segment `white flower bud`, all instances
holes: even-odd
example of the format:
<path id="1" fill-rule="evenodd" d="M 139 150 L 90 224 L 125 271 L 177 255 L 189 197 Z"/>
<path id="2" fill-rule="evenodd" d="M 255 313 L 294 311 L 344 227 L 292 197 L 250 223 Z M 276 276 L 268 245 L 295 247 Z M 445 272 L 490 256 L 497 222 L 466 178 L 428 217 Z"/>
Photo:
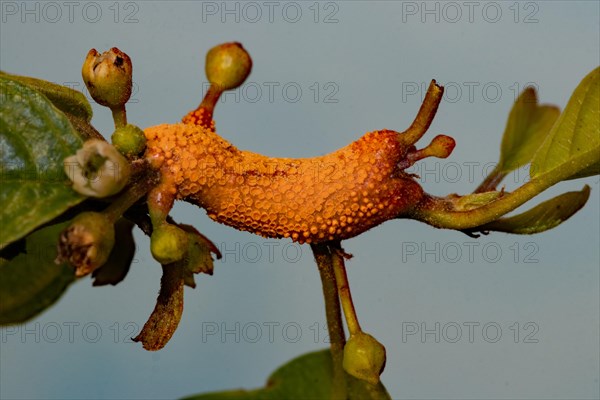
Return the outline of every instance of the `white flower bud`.
<path id="1" fill-rule="evenodd" d="M 129 179 L 131 171 L 130 165 L 126 159 L 110 144 L 102 140 L 95 139 L 86 141 L 81 149 L 79 149 L 75 155 L 65 158 L 64 163 L 65 172 L 73 183 L 73 189 L 82 195 L 101 198 L 111 196 L 121 191 L 125 186 Z"/>

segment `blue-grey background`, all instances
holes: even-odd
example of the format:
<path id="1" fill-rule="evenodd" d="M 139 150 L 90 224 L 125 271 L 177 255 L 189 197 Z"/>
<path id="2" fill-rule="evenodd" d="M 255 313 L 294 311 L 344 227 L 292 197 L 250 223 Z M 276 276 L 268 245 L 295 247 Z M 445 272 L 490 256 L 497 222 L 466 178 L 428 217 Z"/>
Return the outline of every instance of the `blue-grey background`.
<path id="1" fill-rule="evenodd" d="M 506 117 L 517 92 L 529 83 L 537 85 L 542 102 L 564 106 L 579 81 L 600 63 L 599 3 L 594 1 L 472 2 L 171 2 L 163 1 L 101 2 L 2 2 L 0 69 L 38 77 L 82 89 L 80 66 L 90 47 L 103 51 L 115 45 L 132 56 L 136 89 L 128 109 L 130 121 L 144 127 L 177 120 L 200 102 L 204 86 L 203 59 L 208 48 L 225 41 L 241 41 L 254 58 L 254 68 L 246 86 L 220 104 L 215 116 L 220 134 L 241 148 L 278 156 L 305 157 L 324 154 L 350 143 L 368 130 L 385 128 L 403 130 L 411 123 L 430 78 L 447 86 L 447 95 L 423 146 L 438 132 L 454 136 L 458 145 L 449 160 L 424 160 L 416 168 L 428 193 L 467 193 L 479 183 L 486 168 L 496 161 Z M 387 346 L 388 362 L 382 378 L 393 398 L 537 398 L 567 398 L 590 399 L 599 397 L 599 185 L 597 177 L 560 184 L 532 203 L 589 184 L 593 192 L 586 207 L 561 227 L 536 236 L 513 236 L 497 233 L 476 240 L 454 231 L 441 231 L 413 221 L 391 221 L 343 244 L 355 256 L 348 264 L 349 277 L 361 324 Z M 185 311 L 179 328 L 166 348 L 154 354 L 127 340 L 139 330 L 154 307 L 161 269 L 150 257 L 148 240 L 139 233 L 137 258 L 126 280 L 116 287 L 92 288 L 89 277 L 72 286 L 57 305 L 24 326 L 1 330 L 0 398 L 5 399 L 168 399 L 199 392 L 262 386 L 273 369 L 298 355 L 327 346 L 320 282 L 309 248 L 261 238 L 213 223 L 200 208 L 181 203 L 172 210 L 176 220 L 193 224 L 222 248 L 226 257 L 216 263 L 214 277 L 197 277 L 198 288 L 185 291 Z M 112 131 L 111 112 L 94 104 L 94 124 L 108 137 Z M 506 178 L 508 191 L 527 180 L 525 169 Z"/>

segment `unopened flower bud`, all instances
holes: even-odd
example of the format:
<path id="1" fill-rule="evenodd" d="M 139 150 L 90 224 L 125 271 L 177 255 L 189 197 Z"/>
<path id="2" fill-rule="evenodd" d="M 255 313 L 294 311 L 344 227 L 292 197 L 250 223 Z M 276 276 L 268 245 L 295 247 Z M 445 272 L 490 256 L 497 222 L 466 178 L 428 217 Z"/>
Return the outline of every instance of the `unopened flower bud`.
<path id="1" fill-rule="evenodd" d="M 188 234 L 183 230 L 174 225 L 164 224 L 153 231 L 151 238 L 151 252 L 154 258 L 163 265 L 169 264 L 183 259 L 188 249 Z"/>
<path id="2" fill-rule="evenodd" d="M 132 64 L 129 56 L 115 47 L 101 54 L 92 48 L 88 53 L 82 67 L 82 76 L 90 94 L 96 102 L 111 109 L 121 107 L 129 100 L 132 90 Z"/>
<path id="3" fill-rule="evenodd" d="M 252 66 L 252 61 L 249 55 L 240 43 L 234 42 L 222 44 L 212 48 L 207 54 L 205 67 L 206 75 L 210 83 L 222 91 L 236 88 L 242 84 L 250 73 Z"/>
<path id="4" fill-rule="evenodd" d="M 112 134 L 111 139 L 113 146 L 122 154 L 128 158 L 132 158 L 142 153 L 146 147 L 146 137 L 140 128 L 131 124 L 125 125 L 127 126 L 117 128 Z"/>
<path id="5" fill-rule="evenodd" d="M 69 262 L 75 269 L 75 273 L 78 277 L 86 275 L 103 265 L 108 259 L 114 245 L 115 239 L 114 223 L 101 213 L 95 212 L 84 212 L 75 217 L 70 226 L 61 233 L 59 238 L 57 262 Z"/>
<path id="6" fill-rule="evenodd" d="M 82 148 L 77 151 L 75 155 L 65 158 L 64 163 L 65 172 L 73 183 L 73 189 L 83 195 L 93 197 L 107 197 L 115 194 L 119 192 L 124 188 L 128 181 L 130 176 L 131 170 L 129 162 L 110 144 L 102 140 L 93 139 L 85 142 Z"/>
<path id="7" fill-rule="evenodd" d="M 378 384 L 380 375 L 385 367 L 386 359 L 386 354 L 385 347 L 372 336 L 363 332 L 356 333 L 358 334 L 351 335 L 344 348 L 343 359 L 343 368 L 349 374 L 359 379 L 361 379 L 373 384 Z"/>

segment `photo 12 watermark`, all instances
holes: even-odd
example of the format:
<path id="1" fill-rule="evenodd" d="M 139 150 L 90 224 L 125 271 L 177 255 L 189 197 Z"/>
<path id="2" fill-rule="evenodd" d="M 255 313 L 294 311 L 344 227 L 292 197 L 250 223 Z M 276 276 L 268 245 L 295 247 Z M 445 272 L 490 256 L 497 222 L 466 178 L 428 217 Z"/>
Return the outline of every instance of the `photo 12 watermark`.
<path id="1" fill-rule="evenodd" d="M 328 1 L 324 2 L 312 1 L 287 1 L 283 2 L 279 1 L 202 1 L 201 6 L 201 20 L 204 24 L 208 22 L 233 23 L 245 23 L 250 24 L 265 23 L 269 24 L 280 23 L 296 24 L 302 21 L 307 21 L 316 24 L 339 24 L 340 2 Z"/>
<path id="2" fill-rule="evenodd" d="M 294 242 L 290 243 L 283 243 L 280 241 L 265 241 L 261 242 L 222 242 L 216 245 L 222 255 L 221 262 L 226 263 L 240 263 L 242 262 L 255 264 L 256 263 L 267 264 L 284 263 L 296 263 L 300 261 L 303 255 L 302 245 Z"/>
<path id="3" fill-rule="evenodd" d="M 339 96 L 340 86 L 337 82 L 332 81 L 322 82 L 309 82 L 305 83 L 290 81 L 285 82 L 269 81 L 261 82 L 249 81 L 233 90 L 224 91 L 219 100 L 220 103 L 246 103 L 250 104 L 261 103 L 304 103 L 309 102 L 321 104 L 336 104 L 340 102 Z M 210 82 L 203 82 L 202 89 L 202 95 L 205 96 L 211 86 Z"/>
<path id="4" fill-rule="evenodd" d="M 492 321 L 466 321 L 462 322 L 450 321 L 443 322 L 437 321 L 403 321 L 401 325 L 402 339 L 402 343 L 471 343 L 497 343 L 503 340 L 509 340 L 514 343 L 535 344 L 539 343 L 538 333 L 540 329 L 538 323 L 534 322 L 519 322 L 503 323 Z"/>
<path id="5" fill-rule="evenodd" d="M 539 23 L 540 11 L 540 3 L 531 1 L 401 1 L 401 23 L 444 23 L 448 24 L 465 23 L 484 23 L 493 24 L 503 22 L 511 22 L 515 24 L 532 24 Z"/>
<path id="6" fill-rule="evenodd" d="M 442 101 L 449 103 L 469 103 L 484 102 L 493 104 L 499 102 L 504 96 L 510 96 L 511 101 L 516 101 L 521 92 L 527 87 L 533 87 L 539 95 L 539 85 L 535 82 L 512 82 L 508 84 L 492 81 L 483 82 L 481 81 L 471 81 L 457 82 L 452 81 L 448 82 L 443 82 L 444 90 Z M 429 82 L 416 82 L 402 82 L 401 87 L 401 99 L 402 103 L 406 103 L 415 100 L 422 102 L 429 86 Z"/>
<path id="7" fill-rule="evenodd" d="M 111 22 L 115 24 L 134 24 L 140 22 L 140 2 L 126 1 L 82 1 L 1 1 L 0 6 L 1 19 L 2 23 L 44 23 L 48 24 L 65 23 L 87 23 L 94 24 L 102 22 Z"/>
<path id="8" fill-rule="evenodd" d="M 200 336 L 202 343 L 219 343 L 223 344 L 230 343 L 267 343 L 271 344 L 278 343 L 294 344 L 303 341 L 307 341 L 310 343 L 316 343 L 329 344 L 329 339 L 328 328 L 326 322 L 301 323 L 292 321 L 205 321 L 201 325 L 201 332 Z"/>
<path id="9" fill-rule="evenodd" d="M 530 241 L 524 243 L 516 242 L 507 245 L 499 242 L 485 242 L 471 241 L 459 242 L 455 241 L 449 242 L 438 242 L 440 241 L 426 242 L 402 242 L 400 249 L 401 260 L 403 264 L 409 262 L 431 263 L 440 264 L 438 263 L 485 264 L 512 263 L 517 264 L 536 264 L 540 262 L 538 255 L 540 251 L 539 246 L 536 242 Z"/>
<path id="10" fill-rule="evenodd" d="M 48 322 L 40 322 L 28 323 L 20 325 L 4 327 L 0 329 L 0 343 L 4 344 L 15 343 L 32 343 L 69 344 L 82 343 L 93 344 L 101 342 L 118 343 L 134 343 L 132 339 L 138 335 L 141 330 L 140 325 L 135 322 L 122 322 L 114 321 L 107 323 L 92 321 L 81 322 L 77 321 L 64 321 L 62 322 L 50 321 Z"/>

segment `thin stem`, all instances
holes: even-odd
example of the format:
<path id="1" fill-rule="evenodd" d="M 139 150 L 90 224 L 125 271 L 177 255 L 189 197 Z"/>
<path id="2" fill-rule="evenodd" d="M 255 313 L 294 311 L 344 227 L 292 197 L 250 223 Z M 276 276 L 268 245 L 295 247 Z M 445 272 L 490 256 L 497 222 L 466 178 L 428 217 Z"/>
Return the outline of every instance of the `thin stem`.
<path id="1" fill-rule="evenodd" d="M 201 103 L 196 109 L 191 111 L 183 117 L 182 122 L 188 124 L 198 125 L 210 129 L 214 129 L 213 116 L 214 109 L 223 91 L 219 86 L 211 84 Z"/>
<path id="2" fill-rule="evenodd" d="M 120 217 L 135 203 L 149 192 L 151 188 L 155 185 L 156 177 L 154 173 L 146 169 L 141 171 L 140 174 L 133 174 L 132 179 L 134 182 L 125 192 L 108 207 L 102 212 L 111 220 L 115 221 Z"/>
<path id="3" fill-rule="evenodd" d="M 211 84 L 208 89 L 199 107 L 200 108 L 204 108 L 208 114 L 209 118 L 212 118 L 215 106 L 219 99 L 223 91 L 222 89 L 215 85 Z"/>
<path id="4" fill-rule="evenodd" d="M 401 140 L 407 145 L 412 145 L 418 141 L 427 131 L 431 124 L 436 114 L 439 105 L 443 97 L 443 87 L 437 84 L 435 80 L 432 80 L 425 96 L 425 98 L 419 110 L 417 115 L 408 129 L 401 133 Z"/>
<path id="5" fill-rule="evenodd" d="M 507 174 L 495 168 L 484 180 L 476 189 L 473 193 L 481 193 L 496 190 L 496 188 L 505 177 Z"/>
<path id="6" fill-rule="evenodd" d="M 332 357 L 333 371 L 332 399 L 346 399 L 346 382 L 345 373 L 343 369 L 343 351 L 346 341 L 342 323 L 342 319 L 335 274 L 333 268 L 332 254 L 329 248 L 326 244 L 311 244 L 311 248 L 313 252 L 319 271 L 321 279 L 323 292 L 328 329 L 330 340 L 330 348 Z"/>
<path id="7" fill-rule="evenodd" d="M 125 105 L 120 106 L 122 107 L 113 108 L 111 109 L 114 123 L 116 129 L 127 126 L 127 118 Z"/>
<path id="8" fill-rule="evenodd" d="M 409 218 L 416 219 L 439 228 L 464 230 L 477 227 L 495 220 L 518 207 L 548 188 L 561 181 L 572 177 L 583 169 L 581 165 L 589 166 L 597 162 L 596 153 L 591 151 L 576 157 L 571 161 L 537 176 L 511 193 L 506 194 L 489 204 L 469 211 L 454 211 L 448 201 L 442 198 L 425 197 L 421 204 L 410 212 Z"/>
<path id="9" fill-rule="evenodd" d="M 344 312 L 350 335 L 358 334 L 362 331 L 356 313 L 353 302 L 346 271 L 344 260 L 343 251 L 339 242 L 334 242 L 332 246 L 333 251 L 332 255 L 333 267 L 338 292 Z"/>

